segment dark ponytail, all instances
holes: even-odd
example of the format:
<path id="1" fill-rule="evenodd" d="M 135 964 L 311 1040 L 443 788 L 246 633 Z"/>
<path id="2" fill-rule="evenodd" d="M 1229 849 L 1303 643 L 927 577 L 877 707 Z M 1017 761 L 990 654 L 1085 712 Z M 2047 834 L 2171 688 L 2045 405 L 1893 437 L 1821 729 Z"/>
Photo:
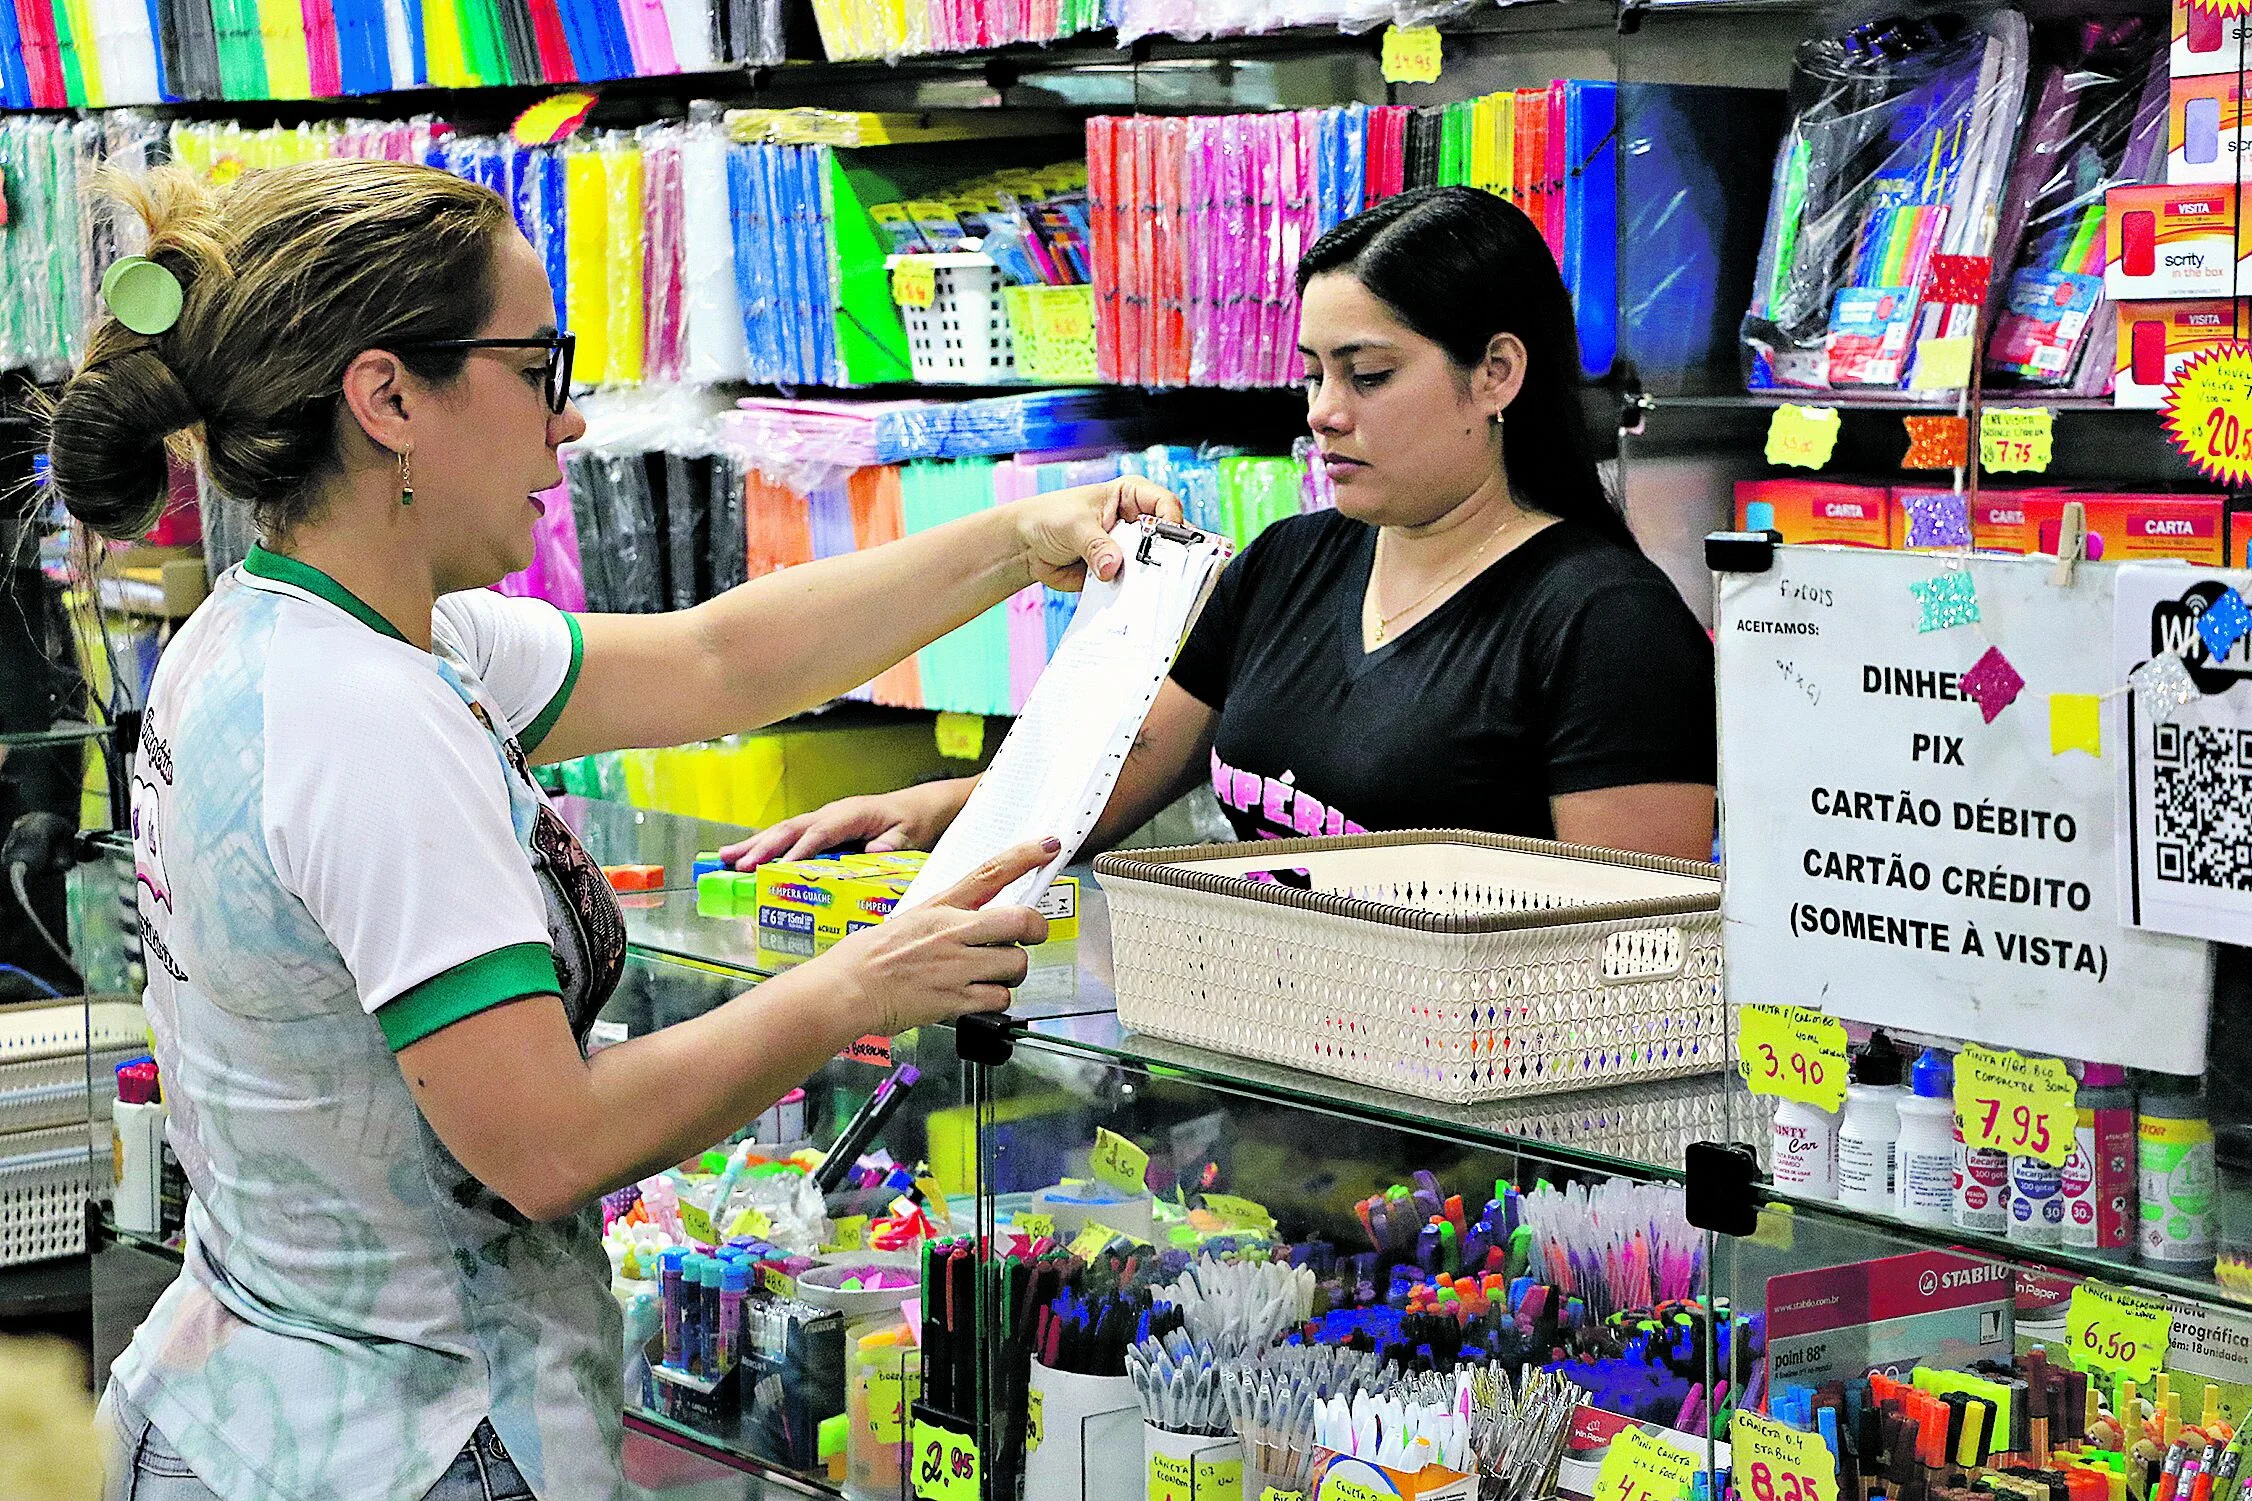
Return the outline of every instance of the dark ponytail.
<path id="1" fill-rule="evenodd" d="M 1493 335 L 1511 332 L 1523 342 L 1528 355 L 1524 381 L 1503 422 L 1503 456 L 1510 485 L 1519 501 L 1592 530 L 1633 551 L 1639 549 L 1622 515 L 1602 487 L 1578 396 L 1579 358 L 1571 306 L 1554 259 L 1531 220 L 1513 205 L 1483 190 L 1458 186 L 1412 189 L 1330 229 L 1300 260 L 1296 274 L 1301 295 L 1314 275 L 1347 270 L 1407 327 L 1442 346 L 1454 363 L 1466 369 L 1483 361 Z"/>

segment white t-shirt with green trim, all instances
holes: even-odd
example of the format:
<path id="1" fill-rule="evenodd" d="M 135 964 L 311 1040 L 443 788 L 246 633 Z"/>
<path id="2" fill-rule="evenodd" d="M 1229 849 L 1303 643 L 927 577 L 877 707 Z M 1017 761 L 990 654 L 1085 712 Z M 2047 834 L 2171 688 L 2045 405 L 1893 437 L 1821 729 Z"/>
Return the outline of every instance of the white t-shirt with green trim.
<path id="1" fill-rule="evenodd" d="M 578 677 L 578 625 L 548 604 L 478 591 L 439 600 L 426 653 L 323 573 L 256 548 L 188 622 L 158 667 L 134 769 L 133 827 L 152 1026 L 170 1114 L 169 1137 L 193 1187 L 185 1264 L 112 1372 L 208 1485 L 233 1501 L 420 1498 L 486 1416 L 542 1498 L 620 1494 L 621 1333 L 596 1227 L 587 1215 L 529 1223 L 460 1166 L 421 1116 L 397 1068 L 394 1051 L 476 1011 L 530 994 L 559 992 L 581 1039 L 623 970 L 623 925 L 606 883 L 531 780 L 523 753 L 551 729 Z"/>

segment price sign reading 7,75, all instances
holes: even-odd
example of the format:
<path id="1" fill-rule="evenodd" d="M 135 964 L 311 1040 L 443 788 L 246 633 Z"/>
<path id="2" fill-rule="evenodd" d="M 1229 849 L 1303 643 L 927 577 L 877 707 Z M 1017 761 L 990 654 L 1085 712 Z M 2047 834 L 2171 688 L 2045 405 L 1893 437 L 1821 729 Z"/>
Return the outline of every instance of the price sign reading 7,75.
<path id="1" fill-rule="evenodd" d="M 2075 1129 L 2074 1084 L 2062 1061 L 2051 1058 L 2028 1059 L 2014 1052 L 1992 1050 L 1974 1044 L 1966 1047 L 1956 1060 L 1954 1098 L 1965 1145 L 1970 1148 L 1989 1148 L 2061 1166 L 2071 1153 Z"/>

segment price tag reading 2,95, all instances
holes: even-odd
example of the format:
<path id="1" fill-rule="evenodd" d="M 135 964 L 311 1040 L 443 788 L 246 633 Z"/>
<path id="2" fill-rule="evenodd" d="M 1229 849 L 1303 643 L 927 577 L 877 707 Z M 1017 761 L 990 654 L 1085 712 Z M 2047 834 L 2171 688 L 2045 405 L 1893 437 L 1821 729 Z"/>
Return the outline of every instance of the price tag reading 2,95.
<path id="1" fill-rule="evenodd" d="M 2015 1052 L 1993 1050 L 1972 1043 L 1959 1054 L 1955 1062 L 1954 1101 L 1965 1147 L 1973 1149 L 1987 1148 L 2038 1159 L 2052 1166 L 2063 1166 L 2073 1147 L 2076 1123 L 2074 1082 L 2062 1061 L 2051 1058 L 2029 1059 Z"/>
<path id="2" fill-rule="evenodd" d="M 1806 1007 L 1741 1006 L 1737 1044 L 1738 1070 L 1753 1093 L 1774 1096 L 1834 1112 L 1841 1108 L 1847 1092 L 1846 1034 L 1840 1021 Z"/>
<path id="3" fill-rule="evenodd" d="M 1835 1461 L 1819 1433 L 1794 1429 L 1754 1412 L 1738 1410 L 1733 1417 L 1730 1432 L 1733 1466 L 1738 1488 L 1754 1501 L 1839 1501 Z"/>
<path id="4" fill-rule="evenodd" d="M 981 1501 L 982 1467 L 981 1455 L 974 1441 L 917 1418 L 913 1426 L 913 1490 L 919 1501 Z"/>

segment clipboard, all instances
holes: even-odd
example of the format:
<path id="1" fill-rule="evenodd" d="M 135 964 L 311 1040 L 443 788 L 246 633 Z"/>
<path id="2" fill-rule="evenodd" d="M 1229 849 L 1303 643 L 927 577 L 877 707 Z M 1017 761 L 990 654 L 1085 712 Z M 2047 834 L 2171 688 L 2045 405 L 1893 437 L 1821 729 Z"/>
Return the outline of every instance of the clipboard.
<path id="1" fill-rule="evenodd" d="M 1234 548 L 1225 538 L 1196 529 L 1147 519 L 1119 525 L 1112 533 L 1128 558 L 1118 577 L 1106 583 L 1090 579 L 1054 656 L 1028 696 L 1021 713 L 970 798 L 898 905 L 902 910 L 925 903 L 947 891 L 991 857 L 1026 840 L 1055 837 L 1062 846 L 1048 864 L 1010 884 L 995 901 L 1028 906 L 1077 855 L 1107 807 L 1123 764 L 1188 632 Z"/>

